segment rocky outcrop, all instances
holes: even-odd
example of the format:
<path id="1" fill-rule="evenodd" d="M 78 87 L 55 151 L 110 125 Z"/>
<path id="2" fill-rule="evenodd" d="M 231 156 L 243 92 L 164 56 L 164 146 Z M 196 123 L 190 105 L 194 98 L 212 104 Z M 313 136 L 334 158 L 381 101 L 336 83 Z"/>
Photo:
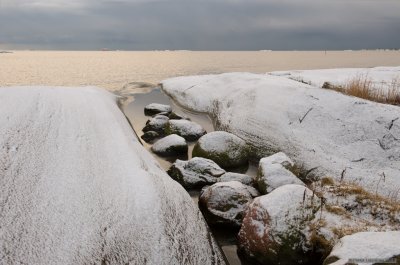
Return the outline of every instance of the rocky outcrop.
<path id="1" fill-rule="evenodd" d="M 224 168 L 230 168 L 242 166 L 248 164 L 248 150 L 245 142 L 241 139 L 233 134 L 227 132 L 221 131 L 215 131 L 201 137 L 194 147 L 192 155 L 195 157 L 202 157 L 213 160 L 215 162 L 219 165 Z"/>

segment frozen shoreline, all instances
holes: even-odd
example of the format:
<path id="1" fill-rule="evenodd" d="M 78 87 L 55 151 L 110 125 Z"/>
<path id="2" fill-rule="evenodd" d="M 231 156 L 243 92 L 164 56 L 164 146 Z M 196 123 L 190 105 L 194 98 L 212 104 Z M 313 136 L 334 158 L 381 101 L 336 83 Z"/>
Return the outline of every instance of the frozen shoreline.
<path id="1" fill-rule="evenodd" d="M 328 176 L 358 183 L 364 187 L 387 197 L 394 196 L 400 187 L 400 123 L 395 120 L 400 114 L 400 107 L 380 104 L 344 95 L 291 80 L 284 76 L 267 75 L 244 73 L 227 73 L 218 75 L 190 76 L 173 78 L 163 81 L 163 90 L 180 104 L 185 107 L 198 111 L 206 112 L 215 117 L 219 128 L 234 133 L 256 148 L 259 157 L 279 151 L 285 152 L 299 164 L 305 172 L 311 169 L 313 174 L 320 177 Z M 319 70 L 307 72 L 318 76 Z M 399 71 L 395 66 L 393 71 Z"/>
<path id="2" fill-rule="evenodd" d="M 140 264 L 147 262 L 151 264 L 225 264 L 219 249 L 211 237 L 201 214 L 185 190 L 163 171 L 152 156 L 140 145 L 122 112 L 118 109 L 115 98 L 112 94 L 94 87 L 80 88 L 42 87 L 10 87 L 0 89 L 0 166 L 0 263 L 73 264 L 102 263 L 119 264 L 128 262 Z"/>

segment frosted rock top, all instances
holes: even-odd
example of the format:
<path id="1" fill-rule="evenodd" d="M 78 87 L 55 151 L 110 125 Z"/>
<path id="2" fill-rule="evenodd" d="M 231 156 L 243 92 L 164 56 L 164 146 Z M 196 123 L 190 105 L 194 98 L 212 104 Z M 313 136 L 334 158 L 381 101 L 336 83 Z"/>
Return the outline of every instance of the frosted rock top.
<path id="1" fill-rule="evenodd" d="M 400 257 L 400 231 L 389 231 L 387 232 L 361 232 L 341 238 L 339 242 L 334 247 L 332 251 L 323 264 L 342 265 L 347 264 L 351 259 L 368 260 L 376 260 L 376 262 L 363 262 L 361 263 L 371 265 L 375 263 L 379 263 L 395 257 Z"/>

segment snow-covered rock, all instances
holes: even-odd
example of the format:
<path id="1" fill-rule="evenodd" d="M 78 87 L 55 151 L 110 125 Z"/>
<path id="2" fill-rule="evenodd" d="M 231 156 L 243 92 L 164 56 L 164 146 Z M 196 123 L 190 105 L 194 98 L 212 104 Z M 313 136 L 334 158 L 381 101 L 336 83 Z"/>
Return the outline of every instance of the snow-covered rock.
<path id="1" fill-rule="evenodd" d="M 198 139 L 206 133 L 205 129 L 200 125 L 194 122 L 187 120 L 182 119 L 178 120 L 171 119 L 168 123 L 166 129 L 166 133 L 169 134 L 175 134 L 179 135 L 183 137 L 187 140 L 190 141 L 194 141 Z"/>
<path id="2" fill-rule="evenodd" d="M 172 120 L 179 120 L 181 119 L 190 120 L 189 118 L 183 115 L 177 114 L 179 113 L 172 112 L 167 116 Z"/>
<path id="3" fill-rule="evenodd" d="M 330 265 L 360 264 L 370 265 L 378 263 L 382 265 L 386 261 L 397 265 L 400 261 L 400 231 L 389 231 L 387 232 L 362 232 L 343 237 L 335 246 L 328 257 L 324 260 L 324 265 L 332 264 Z"/>
<path id="4" fill-rule="evenodd" d="M 242 166 L 248 164 L 248 152 L 246 142 L 233 134 L 227 132 L 221 131 L 215 131 L 207 134 L 201 137 L 194 147 L 192 154 L 195 157 L 202 157 L 213 160 L 215 162 L 219 165 L 224 168 L 229 168 Z"/>
<path id="5" fill-rule="evenodd" d="M 172 111 L 172 107 L 169 105 L 154 103 L 148 104 L 150 105 L 145 106 L 144 111 L 145 115 L 150 116 L 154 115 L 155 114 L 166 112 L 167 113 L 171 113 Z"/>
<path id="6" fill-rule="evenodd" d="M 244 214 L 254 197 L 259 195 L 258 191 L 252 187 L 244 185 L 237 181 L 232 181 L 228 182 L 220 182 L 204 188 L 201 192 L 199 199 L 199 206 L 208 223 L 214 225 L 226 225 L 236 227 L 240 227 Z"/>
<path id="7" fill-rule="evenodd" d="M 295 165 L 284 153 L 280 152 L 268 157 L 262 158 L 259 163 L 259 168 L 258 173 L 256 178 L 259 191 L 264 194 L 266 194 L 279 187 L 288 184 L 295 184 L 304 185 L 304 183 L 298 178 L 289 170 Z"/>
<path id="8" fill-rule="evenodd" d="M 375 67 L 371 68 L 352 68 L 330 69 L 306 70 L 281 71 L 271 72 L 268 74 L 277 75 L 301 82 L 304 82 L 321 88 L 325 82 L 327 82 L 335 86 L 341 86 L 356 78 L 366 78 L 372 82 L 374 87 L 385 91 L 389 90 L 392 85 L 392 82 L 397 80 L 400 81 L 400 67 Z"/>
<path id="9" fill-rule="evenodd" d="M 338 180 L 342 178 L 355 182 L 370 190 L 375 190 L 379 182 L 379 193 L 385 196 L 395 193 L 400 186 L 400 140 L 400 125 L 400 107 L 385 105 L 348 96 L 329 90 L 319 88 L 297 82 L 281 76 L 265 75 L 245 73 L 226 73 L 228 74 L 183 77 L 174 78 L 163 81 L 163 90 L 183 106 L 196 111 L 206 112 L 215 119 L 218 129 L 226 130 L 237 135 L 251 145 L 258 157 L 263 157 L 282 150 L 307 172 L 313 168 L 311 175 L 330 176 Z M 380 181 L 383 171 L 385 175 L 385 181 Z"/>
<path id="10" fill-rule="evenodd" d="M 167 136 L 157 141 L 151 148 L 154 153 L 165 156 L 187 154 L 188 149 L 188 145 L 185 139 L 182 137 L 175 134 L 174 134 Z"/>
<path id="11" fill-rule="evenodd" d="M 146 131 L 141 137 L 145 142 L 150 143 L 154 141 L 156 139 L 160 137 L 160 134 L 154 131 Z"/>
<path id="12" fill-rule="evenodd" d="M 219 177 L 225 173 L 225 170 L 219 167 L 216 163 L 211 160 L 203 158 L 196 157 L 187 161 L 177 160 L 172 165 L 168 171 L 168 173 L 172 178 L 180 183 L 184 187 L 188 189 L 195 188 L 199 188 L 208 185 L 213 184 L 217 182 Z"/>
<path id="13" fill-rule="evenodd" d="M 134 134 L 125 117 L 117 106 L 115 96 L 101 89 L 95 88 L 23 87 L 0 88 L 0 264 L 201 264 L 225 264 L 218 246 L 209 232 L 201 214 L 185 190 L 168 176 L 150 153 L 145 150 Z"/>
<path id="14" fill-rule="evenodd" d="M 240 251 L 246 256 L 251 258 L 262 264 L 302 264 L 309 261 L 313 258 L 312 253 L 312 247 L 309 241 L 309 236 L 306 231 L 308 221 L 312 219 L 314 215 L 314 208 L 310 206 L 314 197 L 312 191 L 303 186 L 291 184 L 279 187 L 267 195 L 256 197 L 249 207 L 244 218 L 238 237 Z"/>
<path id="15" fill-rule="evenodd" d="M 154 131 L 160 134 L 164 134 L 165 132 L 166 127 L 168 123 L 169 119 L 167 116 L 161 115 L 156 115 L 147 121 L 145 126 L 142 131 L 144 131 L 143 132 Z"/>
<path id="16" fill-rule="evenodd" d="M 262 158 L 259 163 L 262 165 L 280 164 L 281 165 L 285 168 L 289 170 L 291 170 L 294 166 L 295 165 L 293 161 L 284 153 L 283 152 L 280 152 L 276 153 L 267 157 Z"/>
<path id="17" fill-rule="evenodd" d="M 221 176 L 218 180 L 220 182 L 238 181 L 239 182 L 245 185 L 252 186 L 256 185 L 255 184 L 255 178 L 251 176 L 244 174 L 237 173 L 233 172 L 227 172 Z"/>

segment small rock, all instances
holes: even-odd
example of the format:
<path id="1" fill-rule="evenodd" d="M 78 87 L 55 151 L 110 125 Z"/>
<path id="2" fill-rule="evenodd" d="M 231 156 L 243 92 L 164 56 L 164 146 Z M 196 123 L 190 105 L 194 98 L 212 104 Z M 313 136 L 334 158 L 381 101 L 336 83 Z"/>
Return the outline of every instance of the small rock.
<path id="1" fill-rule="evenodd" d="M 157 141 L 151 148 L 154 153 L 164 156 L 175 156 L 183 154 L 187 154 L 188 148 L 188 146 L 185 139 L 175 134 L 174 134 L 167 136 Z"/>
<path id="2" fill-rule="evenodd" d="M 162 135 L 165 131 L 165 129 L 169 120 L 169 118 L 165 116 L 161 115 L 157 115 L 147 121 L 145 126 L 142 131 L 144 131 L 143 132 L 154 131 Z"/>
<path id="3" fill-rule="evenodd" d="M 188 161 L 177 160 L 172 165 L 168 171 L 168 173 L 174 180 L 178 181 L 181 185 L 187 189 L 200 188 L 206 185 L 210 185 L 216 183 L 219 177 L 226 172 L 221 168 L 214 162 L 210 160 L 202 158 L 193 158 Z"/>
<path id="4" fill-rule="evenodd" d="M 293 184 L 304 185 L 304 183 L 299 179 L 289 170 L 295 165 L 284 153 L 281 152 L 265 158 L 260 159 L 258 174 L 256 179 L 259 191 L 263 194 L 266 194 L 281 186 L 288 184 Z"/>
<path id="5" fill-rule="evenodd" d="M 178 114 L 174 112 L 172 112 L 168 115 L 169 119 L 174 120 L 181 120 L 179 119 L 191 120 L 188 117 Z"/>
<path id="6" fill-rule="evenodd" d="M 395 264 L 399 264 L 400 260 L 400 231 L 390 231 L 386 232 L 361 232 L 346 236 L 343 237 L 334 247 L 330 254 L 325 260 L 323 264 L 326 265 L 330 264 L 339 265 L 358 263 L 357 261 L 352 262 L 351 259 L 357 259 L 366 261 L 370 259 L 370 262 L 360 262 L 367 264 L 382 264 L 389 260 L 393 259 Z"/>
<path id="7" fill-rule="evenodd" d="M 169 114 L 171 113 L 167 112 L 162 112 L 158 113 L 152 116 L 153 117 L 159 115 L 161 115 L 169 117 Z"/>
<path id="8" fill-rule="evenodd" d="M 152 116 L 152 115 L 164 112 L 168 112 L 168 113 L 172 112 L 172 107 L 169 105 L 155 103 L 151 103 L 144 108 L 144 112 L 146 116 Z"/>
<path id="9" fill-rule="evenodd" d="M 206 132 L 200 125 L 194 122 L 186 120 L 180 119 L 182 120 L 170 120 L 167 125 L 166 128 L 166 133 L 169 134 L 177 134 L 183 137 L 187 140 L 190 141 L 194 141 L 202 136 L 207 133 Z"/>
<path id="10" fill-rule="evenodd" d="M 238 137 L 230 133 L 222 131 L 216 131 L 207 134 L 201 137 L 194 147 L 192 155 L 195 157 L 202 157 L 207 158 L 212 160 L 222 167 L 225 168 L 230 168 L 242 166 L 248 164 L 248 150 L 245 141 Z"/>
<path id="11" fill-rule="evenodd" d="M 214 225 L 227 225 L 235 227 L 240 227 L 245 212 L 255 196 L 260 194 L 252 187 L 244 185 L 237 181 L 232 181 L 230 182 L 220 182 L 208 187 L 203 188 L 199 200 L 199 206 L 208 223 Z"/>
<path id="12" fill-rule="evenodd" d="M 256 182 L 255 183 L 255 178 L 245 174 L 236 173 L 232 172 L 227 172 L 218 179 L 219 182 L 226 182 L 233 181 L 237 181 L 245 185 L 252 186 L 254 186 Z"/>
<path id="13" fill-rule="evenodd" d="M 306 264 L 314 259 L 310 233 L 307 229 L 310 221 L 313 217 L 318 206 L 314 206 L 313 199 L 314 199 L 313 192 L 306 187 L 299 185 L 290 184 L 279 187 L 270 193 L 266 195 L 255 198 L 247 210 L 238 236 L 239 248 L 240 253 L 244 255 L 248 258 L 262 264 Z"/>
<path id="14" fill-rule="evenodd" d="M 160 134 L 154 131 L 148 131 L 144 133 L 141 137 L 145 142 L 150 143 L 154 141 L 156 139 L 160 137 Z"/>

